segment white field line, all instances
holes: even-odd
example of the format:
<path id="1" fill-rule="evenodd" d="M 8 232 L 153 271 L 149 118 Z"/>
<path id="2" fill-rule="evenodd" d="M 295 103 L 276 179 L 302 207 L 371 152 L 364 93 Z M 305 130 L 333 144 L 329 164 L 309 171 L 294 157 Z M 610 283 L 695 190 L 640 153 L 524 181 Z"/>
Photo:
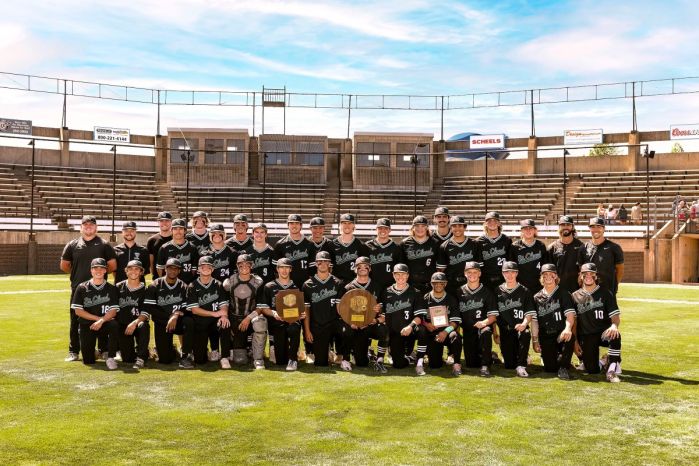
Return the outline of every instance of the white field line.
<path id="1" fill-rule="evenodd" d="M 651 298 L 617 298 L 618 301 L 630 301 L 650 303 L 668 304 L 689 305 L 695 305 L 695 306 L 699 304 L 699 300 L 694 301 L 678 300 L 653 299 Z"/>
<path id="2" fill-rule="evenodd" d="M 49 290 L 28 290 L 6 291 L 0 291 L 0 295 L 17 295 L 25 294 L 48 293 L 55 293 L 70 292 L 70 289 L 51 289 Z"/>

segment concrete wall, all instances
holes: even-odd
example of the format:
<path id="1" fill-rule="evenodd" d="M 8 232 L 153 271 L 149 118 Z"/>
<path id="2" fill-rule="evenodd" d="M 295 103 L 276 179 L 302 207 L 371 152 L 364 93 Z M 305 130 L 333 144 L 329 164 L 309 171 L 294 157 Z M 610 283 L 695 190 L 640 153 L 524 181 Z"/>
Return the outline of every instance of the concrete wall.
<path id="1" fill-rule="evenodd" d="M 71 151 L 67 163 L 62 163 L 62 154 L 60 150 L 44 149 L 37 149 L 35 155 L 35 164 L 41 166 L 64 166 L 80 168 L 113 169 L 113 155 L 109 153 L 104 153 L 77 151 Z M 155 172 L 155 157 L 129 154 L 119 154 L 117 149 L 117 169 L 121 170 Z M 0 146 L 0 163 L 27 165 L 31 165 L 31 148 Z"/>

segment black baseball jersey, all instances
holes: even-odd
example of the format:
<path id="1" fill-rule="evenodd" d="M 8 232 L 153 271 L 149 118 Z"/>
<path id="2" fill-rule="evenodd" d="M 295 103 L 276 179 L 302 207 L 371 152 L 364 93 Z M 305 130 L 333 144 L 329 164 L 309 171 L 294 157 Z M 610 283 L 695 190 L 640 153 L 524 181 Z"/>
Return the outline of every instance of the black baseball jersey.
<path id="1" fill-rule="evenodd" d="M 369 279 L 368 282 L 363 284 L 358 282 L 356 278 L 349 283 L 345 285 L 345 292 L 350 291 L 355 289 L 359 289 L 367 291 L 373 295 L 378 301 L 381 290 L 377 287 L 377 283 L 373 279 Z"/>
<path id="2" fill-rule="evenodd" d="M 464 328 L 472 328 L 478 321 L 482 321 L 487 317 L 493 315 L 497 316 L 498 309 L 495 295 L 490 289 L 482 284 L 473 291 L 466 284 L 459 289 L 458 297 L 458 304 Z"/>
<path id="3" fill-rule="evenodd" d="M 539 282 L 541 266 L 549 262 L 548 255 L 545 244 L 537 239 L 532 244 L 527 244 L 522 240 L 517 240 L 510 245 L 509 254 L 509 260 L 516 262 L 519 266 L 518 281 L 529 289 L 533 293 L 537 292 L 543 287 Z"/>
<path id="4" fill-rule="evenodd" d="M 482 278 L 483 283 L 489 285 L 502 283 L 504 280 L 502 276 L 502 265 L 506 260 L 512 241 L 508 236 L 501 234 L 495 238 L 491 238 L 486 235 L 482 235 L 475 240 L 480 242 L 483 261 Z"/>
<path id="5" fill-rule="evenodd" d="M 439 234 L 437 229 L 435 228 L 432 233 L 432 236 L 441 244 L 447 241 L 453 237 L 453 234 L 450 229 L 445 235 L 441 235 Z"/>
<path id="6" fill-rule="evenodd" d="M 241 280 L 240 276 L 236 274 L 226 280 L 223 284 L 223 288 L 229 301 L 229 315 L 239 318 L 243 318 L 256 309 L 258 300 L 261 299 L 262 291 L 265 284 L 260 276 L 252 274 L 248 280 Z"/>
<path id="7" fill-rule="evenodd" d="M 596 246 L 591 242 L 585 243 L 578 251 L 578 266 L 591 262 L 597 265 L 597 274 L 600 279 L 600 284 L 616 294 L 618 287 L 616 276 L 616 264 L 624 264 L 624 257 L 622 249 L 618 244 L 607 239 L 605 239 L 600 245 Z"/>
<path id="8" fill-rule="evenodd" d="M 110 311 L 119 309 L 119 293 L 116 286 L 106 281 L 97 287 L 91 280 L 82 283 L 76 288 L 71 305 L 71 309 L 82 309 L 95 316 L 101 317 Z M 92 321 L 84 319 L 81 316 L 78 321 L 83 324 L 92 324 Z"/>
<path id="9" fill-rule="evenodd" d="M 143 314 L 147 319 L 150 317 L 145 308 L 144 302 L 146 293 L 146 286 L 142 283 L 133 289 L 128 286 L 128 280 L 120 281 L 116 286 L 119 293 L 119 310 L 117 314 L 117 319 L 120 324 L 127 325 Z"/>
<path id="10" fill-rule="evenodd" d="M 497 306 L 497 320 L 498 326 L 502 328 L 513 329 L 515 325 L 521 323 L 524 319 L 526 315 L 534 316 L 536 312 L 532 295 L 526 287 L 518 283 L 516 287 L 512 289 L 508 289 L 504 283 L 497 288 L 496 296 Z"/>
<path id="11" fill-rule="evenodd" d="M 201 278 L 197 278 L 194 282 L 190 283 L 187 288 L 187 309 L 191 312 L 195 306 L 207 311 L 216 312 L 223 306 L 229 304 L 228 295 L 219 280 L 213 279 L 206 284 L 202 283 Z"/>
<path id="12" fill-rule="evenodd" d="M 409 281 L 413 284 L 429 284 L 431 279 L 432 274 L 436 271 L 439 248 L 439 244 L 435 238 L 428 236 L 424 241 L 420 242 L 412 237 L 405 238 L 401 244 L 406 264 L 409 268 L 410 272 Z"/>
<path id="13" fill-rule="evenodd" d="M 427 311 L 423 296 L 413 287 L 409 286 L 401 290 L 397 290 L 393 284 L 382 292 L 380 296 L 379 301 L 386 316 L 386 323 L 389 329 L 395 333 L 399 333 L 402 329 L 410 324 L 416 316 L 424 316 Z"/>
<path id="14" fill-rule="evenodd" d="M 323 236 L 322 240 L 317 243 L 312 240 L 310 236 L 307 238 L 311 244 L 314 248 L 313 261 L 309 265 L 308 276 L 311 277 L 317 273 L 317 269 L 315 265 L 315 256 L 318 252 L 323 251 L 329 252 L 332 256 L 332 252 L 331 241 L 327 237 Z"/>
<path id="15" fill-rule="evenodd" d="M 566 323 L 566 317 L 571 314 L 575 314 L 575 308 L 570 293 L 566 290 L 560 287 L 556 287 L 550 295 L 543 289 L 538 292 L 534 295 L 534 299 L 536 307 L 536 315 L 532 318 L 538 321 L 540 335 L 558 335 L 565 329 Z"/>
<path id="16" fill-rule="evenodd" d="M 186 311 L 187 285 L 183 281 L 178 278 L 175 283 L 171 285 L 167 283 L 166 277 L 159 277 L 152 282 L 146 289 L 144 303 L 149 315 L 153 315 L 153 308 L 157 308 L 167 314 L 172 314 L 179 311 L 183 312 Z"/>
<path id="17" fill-rule="evenodd" d="M 185 240 L 180 246 L 171 241 L 166 243 L 159 249 L 156 265 L 159 270 L 165 270 L 166 263 L 169 258 L 176 258 L 181 262 L 182 266 L 179 277 L 183 281 L 188 284 L 194 281 L 197 277 L 197 267 L 199 256 L 197 250 L 192 244 Z"/>
<path id="18" fill-rule="evenodd" d="M 404 260 L 402 248 L 392 240 L 382 244 L 378 242 L 376 238 L 365 243 L 369 251 L 369 258 L 371 262 L 371 276 L 377 287 L 381 289 L 385 288 L 391 285 L 394 281 L 392 273 L 393 266 L 397 263 L 403 263 Z"/>
<path id="19" fill-rule="evenodd" d="M 150 269 L 145 272 L 147 273 L 151 273 L 154 279 L 158 277 L 156 266 L 159 251 L 162 246 L 166 243 L 172 240 L 172 235 L 163 237 L 159 232 L 149 237 L 146 244 L 146 249 L 148 250 L 149 254 L 153 256 L 153 262 Z"/>
<path id="20" fill-rule="evenodd" d="M 471 261 L 482 262 L 481 246 L 479 242 L 469 238 L 460 243 L 456 242 L 452 237 L 449 240 L 445 241 L 440 245 L 437 263 L 438 268 L 443 268 L 447 276 L 450 286 L 455 287 L 459 287 L 466 282 L 464 271 L 465 263 Z"/>
<path id="21" fill-rule="evenodd" d="M 197 232 L 191 231 L 186 234 L 185 238 L 193 245 L 195 246 L 200 256 L 203 256 L 208 249 L 210 249 L 211 243 L 208 230 L 201 236 L 196 233 Z"/>
<path id="22" fill-rule="evenodd" d="M 277 259 L 286 258 L 290 260 L 292 264 L 291 277 L 292 281 L 298 286 L 302 286 L 305 281 L 310 277 L 309 272 L 311 265 L 315 265 L 315 261 L 316 247 L 307 239 L 303 237 L 299 240 L 294 240 L 288 235 L 276 243 L 274 247 L 274 257 L 273 264 L 276 268 Z"/>
<path id="23" fill-rule="evenodd" d="M 597 286 L 592 292 L 588 292 L 583 289 L 580 289 L 571 294 L 575 306 L 577 317 L 577 333 L 580 335 L 585 335 L 603 332 L 611 326 L 611 318 L 620 314 L 615 296 L 610 290 Z"/>
<path id="24" fill-rule="evenodd" d="M 217 250 L 212 246 L 204 252 L 204 255 L 208 255 L 213 258 L 214 268 L 212 275 L 218 281 L 222 282 L 237 272 L 236 263 L 238 253 L 234 251 L 228 246 L 224 245 L 221 249 Z"/>
<path id="25" fill-rule="evenodd" d="M 329 275 L 325 280 L 320 280 L 316 274 L 305 282 L 302 288 L 305 303 L 311 307 L 310 323 L 313 325 L 325 325 L 340 318 L 336 307 L 344 293 L 344 289 L 340 280 L 333 275 Z"/>
<path id="26" fill-rule="evenodd" d="M 426 310 L 425 314 L 420 314 L 421 319 L 428 322 L 431 322 L 429 311 L 429 308 L 433 306 L 446 306 L 449 318 L 449 322 L 453 322 L 461 325 L 462 319 L 459 310 L 458 302 L 455 297 L 448 293 L 445 293 L 441 298 L 437 298 L 431 290 L 430 292 L 426 293 L 423 298 L 425 302 Z"/>
<path id="27" fill-rule="evenodd" d="M 369 256 L 369 250 L 367 246 L 361 242 L 358 238 L 354 237 L 350 243 L 343 243 L 339 236 L 331 241 L 330 245 L 331 253 L 333 257 L 333 264 L 332 274 L 344 283 L 350 282 L 355 276 L 354 268 L 356 259 L 361 256 Z"/>
<path id="28" fill-rule="evenodd" d="M 281 284 L 278 279 L 276 279 L 262 286 L 262 290 L 256 305 L 258 309 L 261 308 L 269 308 L 276 311 L 276 296 L 281 291 L 299 289 L 292 280 L 286 285 Z"/>
<path id="29" fill-rule="evenodd" d="M 115 255 L 116 253 L 117 267 L 115 273 L 115 284 L 127 279 L 125 268 L 129 261 L 133 260 L 137 260 L 141 262 L 144 268 L 144 276 L 141 277 L 141 281 L 145 283 L 145 275 L 151 271 L 149 252 L 145 247 L 135 244 L 131 247 L 129 247 L 122 242 L 114 247 Z"/>
<path id="30" fill-rule="evenodd" d="M 570 244 L 563 244 L 559 238 L 548 246 L 549 261 L 556 265 L 557 270 L 560 281 L 560 286 L 571 293 L 579 288 L 578 279 L 579 268 L 577 263 L 578 259 L 578 250 L 584 245 L 578 238 L 574 238 Z"/>
<path id="31" fill-rule="evenodd" d="M 274 251 L 269 244 L 266 244 L 261 250 L 257 250 L 254 246 L 244 252 L 252 257 L 252 274 L 260 276 L 265 284 L 275 279 L 275 272 L 273 264 L 274 256 Z"/>
<path id="32" fill-rule="evenodd" d="M 239 253 L 245 252 L 246 253 L 250 253 L 253 247 L 253 242 L 252 238 L 248 235 L 243 241 L 239 241 L 235 238 L 235 234 L 225 241 L 230 248 Z"/>
<path id="33" fill-rule="evenodd" d="M 75 239 L 67 243 L 62 253 L 61 259 L 71 263 L 70 279 L 71 283 L 71 288 L 75 288 L 82 283 L 91 279 L 91 261 L 96 258 L 103 258 L 107 261 L 116 258 L 114 250 L 110 244 L 97 235 L 93 239 L 86 241 L 81 237 Z"/>

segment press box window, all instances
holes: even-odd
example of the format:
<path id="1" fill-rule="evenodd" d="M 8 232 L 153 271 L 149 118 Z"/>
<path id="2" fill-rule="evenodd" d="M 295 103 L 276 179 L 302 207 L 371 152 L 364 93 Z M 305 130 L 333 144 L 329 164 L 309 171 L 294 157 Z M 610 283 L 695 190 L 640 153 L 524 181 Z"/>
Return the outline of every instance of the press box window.
<path id="1" fill-rule="evenodd" d="M 222 164 L 224 159 L 224 139 L 205 139 L 205 164 Z"/>
<path id="2" fill-rule="evenodd" d="M 187 159 L 187 153 L 189 152 L 191 164 L 196 164 L 198 159 L 197 145 L 197 140 L 195 139 L 174 138 L 170 140 L 170 163 L 186 163 Z"/>
<path id="3" fill-rule="evenodd" d="M 357 166 L 375 166 L 386 167 L 390 166 L 390 143 L 379 143 L 361 142 L 357 143 L 356 158 L 356 162 Z"/>

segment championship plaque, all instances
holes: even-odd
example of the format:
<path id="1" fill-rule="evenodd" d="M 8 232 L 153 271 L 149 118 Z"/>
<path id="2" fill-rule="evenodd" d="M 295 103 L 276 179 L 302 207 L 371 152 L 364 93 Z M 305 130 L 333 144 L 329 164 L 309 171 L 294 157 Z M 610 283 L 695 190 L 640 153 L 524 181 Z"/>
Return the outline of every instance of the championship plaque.
<path id="1" fill-rule="evenodd" d="M 437 328 L 442 328 L 447 327 L 449 323 L 447 306 L 433 306 L 429 307 L 429 312 L 431 323 Z"/>
<path id="2" fill-rule="evenodd" d="M 304 296 L 302 292 L 293 288 L 292 290 L 284 290 L 277 293 L 275 300 L 276 311 L 283 320 L 289 323 L 293 323 L 299 320 L 305 308 L 304 301 Z"/>
<path id="3" fill-rule="evenodd" d="M 355 289 L 347 292 L 340 301 L 339 306 L 340 315 L 344 322 L 350 325 L 354 325 L 361 328 L 370 324 L 373 320 L 376 314 L 374 308 L 377 303 L 375 297 L 368 291 L 360 289 Z"/>

